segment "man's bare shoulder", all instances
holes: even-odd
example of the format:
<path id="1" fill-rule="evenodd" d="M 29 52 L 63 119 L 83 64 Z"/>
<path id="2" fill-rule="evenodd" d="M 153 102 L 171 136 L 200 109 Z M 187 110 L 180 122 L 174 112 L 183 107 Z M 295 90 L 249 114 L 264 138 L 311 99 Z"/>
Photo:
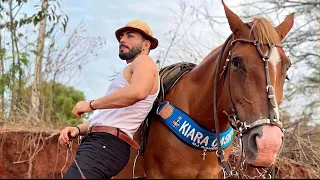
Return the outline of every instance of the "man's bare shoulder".
<path id="1" fill-rule="evenodd" d="M 136 65 L 141 67 L 141 66 L 150 68 L 158 70 L 157 69 L 157 68 L 156 64 L 150 56 L 146 55 L 139 55 L 139 57 L 138 55 L 134 61 L 133 61 L 132 65 L 135 66 L 136 66 Z"/>

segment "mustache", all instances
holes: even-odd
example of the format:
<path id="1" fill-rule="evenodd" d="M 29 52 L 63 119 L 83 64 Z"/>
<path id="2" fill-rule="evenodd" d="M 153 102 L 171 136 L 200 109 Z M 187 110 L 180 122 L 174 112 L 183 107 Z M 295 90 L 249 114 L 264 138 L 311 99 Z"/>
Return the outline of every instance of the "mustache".
<path id="1" fill-rule="evenodd" d="M 120 43 L 119 48 L 124 47 L 129 48 L 127 49 L 131 49 L 129 47 L 123 44 L 121 44 Z"/>

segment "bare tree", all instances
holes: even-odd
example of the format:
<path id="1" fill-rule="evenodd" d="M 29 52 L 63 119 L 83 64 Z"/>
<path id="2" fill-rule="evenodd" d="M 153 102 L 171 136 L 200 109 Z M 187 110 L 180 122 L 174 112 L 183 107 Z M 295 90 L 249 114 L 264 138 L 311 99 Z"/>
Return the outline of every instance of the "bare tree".
<path id="1" fill-rule="evenodd" d="M 283 43 L 284 48 L 292 62 L 289 72 L 289 77 L 290 81 L 287 81 L 285 85 L 284 101 L 281 106 L 282 111 L 290 111 L 291 117 L 300 118 L 302 114 L 308 116 L 313 114 L 313 119 L 318 119 L 319 115 L 317 115 L 316 110 L 320 106 L 319 97 L 320 87 L 319 89 L 320 79 L 320 33 L 320 0 L 304 0 L 300 1 L 286 0 L 271 0 L 259 1 L 247 0 L 243 3 L 235 2 L 232 8 L 240 12 L 240 17 L 245 21 L 250 21 L 257 16 L 263 16 L 268 18 L 274 25 L 278 25 L 283 18 L 291 12 L 295 12 L 295 24 Z M 165 62 L 172 63 L 175 61 L 186 61 L 198 63 L 215 47 L 223 43 L 223 42 L 231 32 L 229 29 L 226 19 L 223 15 L 217 13 L 222 6 L 220 1 L 209 0 L 205 0 L 200 2 L 187 1 L 178 1 L 180 6 L 180 10 L 173 13 L 175 17 L 177 26 L 167 34 L 171 37 L 171 44 L 169 44 L 167 50 L 160 54 L 159 59 L 162 63 L 162 66 Z M 294 122 L 294 118 L 290 120 Z"/>
<path id="2" fill-rule="evenodd" d="M 44 63 L 43 80 L 47 82 L 52 81 L 53 82 L 51 91 L 52 95 L 51 97 L 43 97 L 41 101 L 41 105 L 45 103 L 45 101 L 49 101 L 50 106 L 50 110 L 45 116 L 43 113 L 41 119 L 51 120 L 57 118 L 52 116 L 55 109 L 53 108 L 55 103 L 55 82 L 60 81 L 68 81 L 73 79 L 81 70 L 88 62 L 99 56 L 100 52 L 102 52 L 102 48 L 105 43 L 105 39 L 98 37 L 86 37 L 84 28 L 81 22 L 74 30 L 70 36 L 64 44 L 59 46 L 59 39 L 62 39 L 64 35 L 60 30 L 55 31 L 50 38 L 50 42 L 46 50 L 46 55 L 44 58 L 45 62 Z M 42 114 L 44 111 L 42 109 Z"/>
<path id="3" fill-rule="evenodd" d="M 93 38 L 85 36 L 85 31 L 81 24 L 69 37 L 65 33 L 66 27 L 68 20 L 68 16 L 61 11 L 59 0 L 49 1 L 47 0 L 34 3 L 35 14 L 26 14 L 23 10 L 23 4 L 31 4 L 34 2 L 28 1 L 3 0 L 0 5 L 0 87 L 0 111 L 1 123 L 3 118 L 5 122 L 15 122 L 21 119 L 25 121 L 27 117 L 33 125 L 37 124 L 43 120 L 51 121 L 52 118 L 49 112 L 54 112 L 55 102 L 55 85 L 58 84 L 57 89 L 65 88 L 62 81 L 67 81 L 73 79 L 86 63 L 92 60 L 98 55 L 104 43 L 102 38 Z M 37 33 L 35 29 L 39 23 L 38 38 L 34 39 L 30 34 Z M 70 97 L 60 97 L 59 102 L 70 100 Z M 66 113 L 60 109 L 53 114 L 61 114 L 63 117 Z M 75 89 L 76 99 L 80 97 Z M 52 84 L 52 91 L 48 92 L 48 86 L 50 89 Z M 33 85 L 28 85 L 31 80 Z M 52 106 L 48 107 L 48 101 Z M 45 43 L 49 42 L 48 47 Z M 23 41 L 21 37 L 25 37 Z M 24 116 L 28 113 L 28 117 Z M 33 73 L 36 76 L 32 77 Z M 70 108 L 69 105 L 66 109 Z"/>
<path id="4" fill-rule="evenodd" d="M 4 48 L 2 48 L 2 34 L 0 30 L 0 75 L 1 77 L 4 73 Z M 0 119 L 3 119 L 4 117 L 5 107 L 4 100 L 5 102 L 4 95 L 4 88 L 6 88 L 2 85 L 1 84 L 0 99 L 0 108 L 1 112 L 0 115 Z"/>
<path id="5" fill-rule="evenodd" d="M 286 86 L 285 100 L 283 104 L 282 109 L 290 111 L 291 115 L 296 116 L 297 122 L 303 115 L 302 119 L 315 120 L 319 120 L 319 114 L 317 114 L 317 110 L 320 106 L 319 97 L 320 87 L 320 62 L 319 64 L 320 56 L 320 0 L 303 0 L 299 1 L 291 0 L 278 0 L 252 1 L 250 0 L 245 3 L 241 4 L 239 8 L 245 7 L 243 18 L 249 18 L 253 16 L 267 16 L 273 20 L 271 21 L 277 21 L 291 12 L 295 12 L 295 23 L 293 28 L 284 41 L 283 45 L 292 62 L 289 74 L 290 81 L 287 81 Z M 304 118 L 312 115 L 313 118 Z M 296 107 L 299 107 L 299 109 L 292 110 Z"/>
<path id="6" fill-rule="evenodd" d="M 223 16 L 216 13 L 212 13 L 212 9 L 216 8 L 220 2 L 210 0 L 202 1 L 186 1 L 180 0 L 176 2 L 179 4 L 179 10 L 175 11 L 171 10 L 175 21 L 177 25 L 166 34 L 169 38 L 169 43 L 163 52 L 162 50 L 159 56 L 158 63 L 160 68 L 166 65 L 181 61 L 192 62 L 197 64 L 201 62 L 207 54 L 209 54 L 212 49 L 223 43 L 229 34 L 222 31 L 228 27 L 227 20 Z"/>
<path id="7" fill-rule="evenodd" d="M 9 0 L 8 2 L 9 8 L 9 17 L 10 25 L 8 26 L 11 34 L 11 41 L 12 59 L 12 63 L 11 78 L 14 79 L 15 79 L 15 74 L 16 68 L 14 68 L 17 62 L 16 62 L 19 57 L 19 50 L 17 46 L 16 29 L 16 27 L 14 19 L 13 10 L 16 7 L 13 7 L 13 0 Z M 10 112 L 15 112 L 15 106 L 14 106 L 16 99 L 16 92 L 15 90 L 12 94 L 11 101 Z M 15 80 L 13 80 L 11 85 L 12 89 L 15 87 Z"/>
<path id="8" fill-rule="evenodd" d="M 5 48 L 4 48 L 2 43 L 3 41 L 3 36 L 1 28 L 0 29 L 0 77 L 3 77 L 4 73 L 5 75 L 4 68 L 4 64 Z M 1 78 L 0 93 L 0 109 L 1 113 L 0 114 L 0 122 L 3 118 L 4 120 L 5 110 L 5 100 L 4 96 L 5 88 L 4 84 L 1 82 L 3 81 Z M 0 6 L 0 19 L 3 19 L 3 17 L 2 13 L 4 9 L 4 7 Z"/>
<path id="9" fill-rule="evenodd" d="M 59 0 L 51 1 L 53 5 L 51 9 L 51 13 L 47 13 L 47 9 L 40 8 L 34 8 L 36 9 L 35 13 L 25 13 L 22 11 L 25 4 L 31 4 L 31 2 L 27 0 L 16 0 L 18 1 L 10 0 L 2 0 L 0 4 L 0 9 L 1 11 L 0 16 L 1 44 L 1 66 L 0 82 L 1 102 L 2 113 L 6 115 L 5 117 L 10 119 L 20 107 L 20 103 L 22 99 L 22 92 L 27 79 L 23 71 L 28 67 L 29 62 L 33 62 L 29 58 L 32 53 L 36 54 L 39 58 L 37 50 L 30 50 L 25 47 L 34 46 L 34 44 L 27 42 L 24 46 L 20 38 L 29 36 L 20 30 L 32 24 L 32 27 L 36 27 L 45 16 L 48 16 L 50 21 L 58 21 L 66 16 L 57 15 L 54 10 L 59 3 Z M 65 18 L 62 24 L 65 29 L 67 19 Z M 33 7 L 38 7 L 38 3 Z M 41 45 L 37 48 L 41 49 Z M 5 107 L 11 107 L 9 109 Z"/>
<path id="10" fill-rule="evenodd" d="M 39 115 L 40 97 L 40 85 L 41 79 L 42 61 L 44 44 L 46 31 L 46 20 L 47 16 L 45 15 L 41 21 L 40 24 L 39 29 L 38 42 L 37 49 L 37 53 L 33 80 L 32 83 L 32 88 L 31 103 L 30 114 L 30 118 L 34 117 L 34 119 L 38 119 Z M 47 9 L 48 7 L 48 0 L 43 0 L 42 3 L 42 10 L 44 13 Z"/>

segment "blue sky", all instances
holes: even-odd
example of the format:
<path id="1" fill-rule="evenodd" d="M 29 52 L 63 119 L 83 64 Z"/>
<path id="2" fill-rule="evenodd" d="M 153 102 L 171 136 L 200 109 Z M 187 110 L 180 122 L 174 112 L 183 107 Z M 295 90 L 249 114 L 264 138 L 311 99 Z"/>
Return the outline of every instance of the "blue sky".
<path id="1" fill-rule="evenodd" d="M 75 88 L 84 93 L 86 100 L 96 99 L 104 95 L 111 82 L 110 77 L 121 70 L 125 66 L 125 62 L 118 57 L 118 43 L 114 34 L 117 29 L 122 27 L 130 21 L 137 19 L 144 21 L 151 27 L 154 35 L 159 41 L 159 45 L 156 49 L 151 51 L 150 56 L 156 61 L 159 57 L 162 61 L 166 56 L 165 66 L 180 61 L 186 61 L 199 63 L 212 49 L 222 44 L 227 37 L 231 32 L 220 0 L 123 0 L 115 1 L 97 0 L 91 1 L 79 0 L 75 1 L 67 0 L 61 0 L 61 10 L 68 15 L 69 21 L 65 39 L 61 39 L 62 44 L 71 34 L 74 29 L 82 22 L 83 26 L 86 31 L 83 35 L 87 37 L 101 37 L 105 39 L 106 43 L 103 47 L 103 53 L 99 54 L 98 58 L 87 59 L 90 61 L 83 67 L 81 73 L 71 78 L 66 84 Z M 225 0 L 226 5 L 237 14 L 243 14 L 244 12 L 251 15 L 258 11 L 256 8 L 249 6 L 243 7 L 236 7 L 240 4 L 252 0 Z M 275 26 L 284 20 L 285 16 L 292 12 L 290 9 L 275 16 L 275 14 L 264 14 L 263 17 L 268 17 Z M 289 72 L 289 76 L 292 80 L 300 74 L 306 73 L 300 68 L 293 67 Z M 183 22 L 179 30 L 172 46 L 170 46 L 174 32 L 177 28 L 181 16 L 184 17 Z M 202 13 L 207 11 L 209 16 L 213 17 L 211 21 L 208 21 L 205 16 L 198 14 L 191 8 L 200 9 Z M 190 16 L 182 16 L 181 4 L 187 4 L 187 13 Z M 34 10 L 34 6 L 30 5 L 28 10 Z M 295 24 L 300 23 L 299 19 L 295 19 Z M 244 22 L 252 19 L 242 19 Z M 212 21 L 219 21 L 221 23 L 216 23 Z M 298 102 L 304 102 L 303 98 Z M 166 52 L 170 47 L 170 52 Z"/>
<path id="2" fill-rule="evenodd" d="M 68 30 L 66 33 L 66 38 L 80 22 L 83 22 L 86 31 L 85 36 L 92 37 L 102 37 L 107 41 L 104 46 L 104 50 L 97 59 L 91 58 L 89 63 L 84 66 L 81 73 L 72 78 L 67 84 L 74 87 L 78 90 L 83 91 L 87 100 L 96 99 L 104 95 L 111 82 L 110 76 L 118 72 L 124 67 L 126 63 L 118 57 L 118 42 L 114 34 L 117 29 L 122 27 L 130 21 L 137 19 L 144 21 L 151 27 L 154 35 L 159 40 L 159 46 L 150 52 L 150 56 L 156 61 L 159 57 L 162 61 L 168 49 L 170 46 L 170 50 L 164 65 L 168 65 L 180 61 L 186 61 L 199 63 L 214 48 L 222 44 L 231 33 L 224 11 L 223 7 L 220 0 L 155 0 L 132 0 L 110 1 L 100 0 L 88 1 L 82 0 L 72 1 L 64 0 L 61 4 L 61 9 L 69 16 Z M 241 3 L 247 2 L 247 0 L 239 0 L 235 1 L 229 0 L 225 0 L 226 5 L 237 14 L 243 14 L 244 8 L 248 14 L 254 14 L 255 9 L 251 7 L 236 7 Z M 177 34 L 177 38 L 172 47 L 170 45 L 173 35 L 182 14 L 181 4 L 187 4 L 185 16 Z M 268 17 L 275 26 L 282 22 L 289 11 L 277 16 L 270 14 L 265 14 L 264 17 Z M 189 7 L 195 7 L 195 9 L 200 9 L 202 13 L 207 11 L 209 16 L 214 16 L 211 25 L 204 15 L 195 15 L 195 12 Z M 252 19 L 241 19 L 245 22 Z M 213 21 L 218 21 L 221 23 L 214 23 Z M 188 55 L 191 51 L 192 55 Z M 288 73 L 294 72 L 293 70 Z"/>
<path id="3" fill-rule="evenodd" d="M 98 0 L 92 1 L 79 0 L 75 1 L 62 1 L 61 6 L 62 10 L 68 15 L 69 21 L 67 35 L 82 21 L 86 30 L 86 35 L 92 37 L 100 36 L 106 38 L 106 43 L 104 47 L 104 53 L 100 55 L 98 59 L 93 60 L 86 65 L 79 76 L 75 77 L 67 84 L 73 86 L 77 89 L 84 92 L 87 100 L 91 99 L 95 99 L 103 96 L 110 83 L 109 76 L 120 70 L 126 64 L 118 56 L 118 43 L 114 35 L 115 30 L 123 26 L 128 22 L 135 19 L 139 19 L 145 21 L 151 28 L 155 37 L 159 39 L 159 45 L 157 49 L 151 51 L 150 55 L 155 61 L 161 52 L 166 50 L 169 46 L 171 36 L 167 33 L 176 27 L 177 17 L 173 12 L 179 12 L 179 4 L 183 1 L 173 0 L 134 0 L 110 1 Z M 216 1 L 212 4 L 214 11 L 209 14 L 218 15 L 224 18 L 224 12 L 220 1 Z M 204 40 L 210 43 L 213 48 L 223 42 L 221 36 L 217 42 L 214 35 L 210 35 L 210 40 L 205 36 L 198 38 Z M 211 30 L 204 25 L 194 27 L 190 33 L 201 35 Z M 226 23 L 225 26 L 216 29 L 225 37 L 231 32 Z M 202 4 L 196 1 L 192 2 L 194 6 L 199 6 Z M 203 54 L 208 54 L 211 48 L 207 48 Z M 174 57 L 172 61 L 168 61 L 168 64 L 173 63 Z M 233 2 L 227 0 L 228 5 Z M 174 54 L 174 49 L 172 49 L 171 54 Z M 214 41 L 215 43 L 209 42 Z"/>
<path id="4" fill-rule="evenodd" d="M 118 43 L 114 35 L 115 30 L 123 26 L 128 22 L 135 19 L 139 19 L 145 21 L 152 29 L 153 33 L 158 39 L 160 43 L 159 48 L 165 48 L 163 42 L 165 38 L 164 33 L 174 26 L 170 16 L 170 12 L 169 8 L 175 8 L 176 4 L 171 1 L 157 1 L 153 0 L 147 1 L 113 1 L 95 0 L 93 4 L 91 1 L 78 0 L 76 4 L 74 1 L 64 1 L 61 5 L 65 12 L 69 17 L 69 22 L 68 29 L 71 30 L 82 21 L 86 30 L 88 36 L 94 37 L 99 36 L 106 38 L 106 43 L 104 47 L 105 51 L 99 58 L 88 63 L 84 68 L 79 77 L 75 78 L 74 82 L 70 82 L 72 86 L 85 93 L 86 99 L 95 99 L 103 95 L 109 86 L 110 82 L 108 77 L 121 69 L 125 65 L 125 61 L 121 60 L 118 56 Z M 149 56 L 156 57 L 158 48 L 151 52 Z"/>

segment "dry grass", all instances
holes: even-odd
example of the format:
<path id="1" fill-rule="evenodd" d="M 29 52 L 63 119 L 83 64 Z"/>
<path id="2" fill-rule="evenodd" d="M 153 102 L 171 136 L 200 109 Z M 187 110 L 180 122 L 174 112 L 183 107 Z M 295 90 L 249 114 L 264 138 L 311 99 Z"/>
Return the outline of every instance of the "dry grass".
<path id="1" fill-rule="evenodd" d="M 42 123 L 35 126 L 33 124 L 25 122 L 26 121 L 13 121 L 15 122 L 2 123 L 0 126 L 0 131 L 1 133 L 6 132 L 27 132 L 38 133 L 42 132 L 47 133 L 60 133 L 61 130 L 56 128 L 54 125 L 47 123 Z"/>
<path id="2" fill-rule="evenodd" d="M 301 126 L 299 124 L 287 131 L 286 136 L 284 142 L 284 147 L 280 155 L 283 157 L 289 158 L 301 163 L 316 167 L 316 168 L 320 169 L 320 131 L 319 126 L 312 127 L 308 126 Z"/>
<path id="3" fill-rule="evenodd" d="M 33 132 L 37 133 L 42 132 L 52 133 L 59 132 L 61 128 L 56 125 L 52 124 L 51 122 L 47 122 L 35 117 L 31 117 L 27 111 L 19 109 L 15 109 L 18 111 L 10 118 L 5 119 L 7 120 L 0 119 L 0 132 Z"/>

